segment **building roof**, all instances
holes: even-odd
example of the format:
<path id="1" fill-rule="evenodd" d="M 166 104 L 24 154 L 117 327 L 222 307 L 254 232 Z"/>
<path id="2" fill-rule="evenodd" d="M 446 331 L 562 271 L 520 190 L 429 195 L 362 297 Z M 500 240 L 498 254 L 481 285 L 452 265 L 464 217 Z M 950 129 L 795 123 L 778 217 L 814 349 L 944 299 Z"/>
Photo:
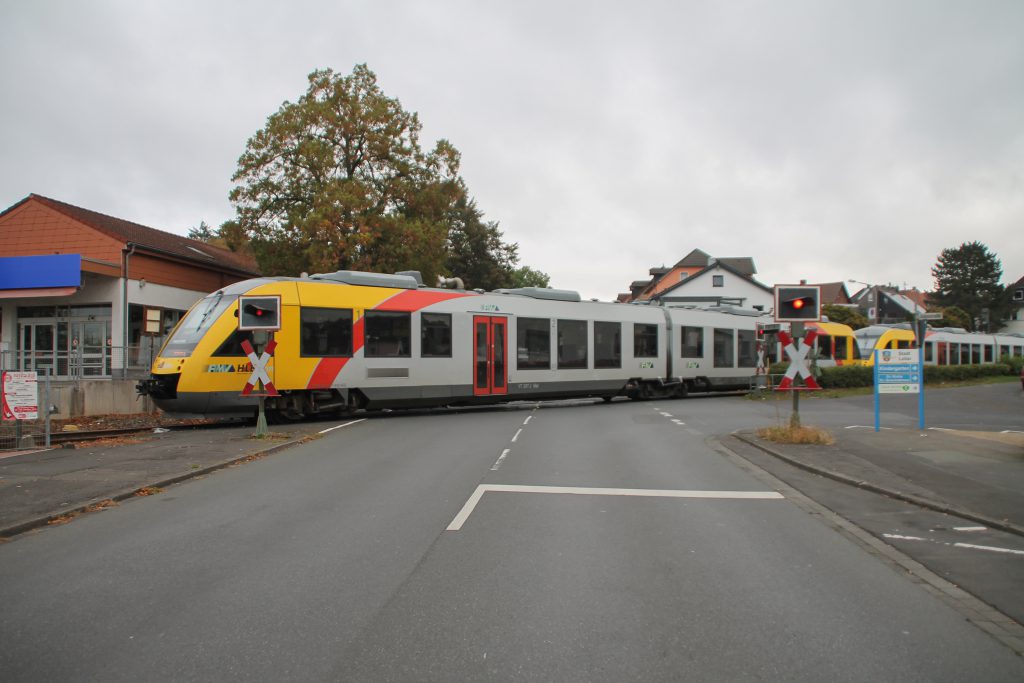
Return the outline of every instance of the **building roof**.
<path id="1" fill-rule="evenodd" d="M 676 264 L 675 267 L 698 267 L 703 268 L 708 265 L 711 257 L 706 253 L 699 249 L 694 249 Z"/>
<path id="2" fill-rule="evenodd" d="M 34 200 L 50 208 L 124 243 L 130 243 L 195 263 L 222 270 L 229 270 L 248 275 L 260 275 L 259 269 L 251 258 L 227 249 L 184 237 L 86 209 L 36 194 L 32 194 L 2 213 L 1 216 L 30 200 Z"/>
<path id="3" fill-rule="evenodd" d="M 719 259 L 713 262 L 701 270 L 673 285 L 659 292 L 651 297 L 653 299 L 659 299 L 671 292 L 694 281 L 704 274 L 717 269 L 721 269 L 743 278 L 745 280 L 767 292 L 773 293 L 774 289 L 759 282 L 742 271 Z"/>
<path id="4" fill-rule="evenodd" d="M 850 303 L 851 299 L 844 282 L 833 282 L 829 283 L 818 283 L 817 286 L 820 287 L 821 294 L 820 298 L 822 305 L 839 303 L 846 304 Z"/>

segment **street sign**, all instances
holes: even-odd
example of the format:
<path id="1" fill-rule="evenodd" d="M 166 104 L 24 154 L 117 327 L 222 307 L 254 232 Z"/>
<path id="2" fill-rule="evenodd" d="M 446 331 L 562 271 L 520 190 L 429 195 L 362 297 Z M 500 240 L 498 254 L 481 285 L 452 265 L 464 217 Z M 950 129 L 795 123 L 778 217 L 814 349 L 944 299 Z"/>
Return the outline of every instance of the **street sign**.
<path id="1" fill-rule="evenodd" d="M 243 340 L 241 346 L 253 367 L 253 371 L 247 380 L 242 392 L 242 396 L 249 396 L 258 385 L 262 384 L 266 395 L 273 396 L 279 395 L 269 375 L 267 367 L 276 346 L 276 340 L 272 339 L 258 358 L 249 340 Z"/>
<path id="2" fill-rule="evenodd" d="M 0 404 L 2 404 L 2 420 L 38 420 L 38 402 L 37 373 L 33 371 L 27 372 L 20 372 L 4 371 L 2 375 L 2 391 L 0 391 Z"/>
<path id="3" fill-rule="evenodd" d="M 875 351 L 874 377 L 875 397 L 875 432 L 880 430 L 880 394 L 918 394 L 919 414 L 919 428 L 924 429 L 924 403 L 922 354 L 920 349 L 884 349 Z"/>
<path id="4" fill-rule="evenodd" d="M 784 347 L 784 351 L 789 359 L 790 364 L 782 380 L 775 389 L 781 391 L 799 389 L 820 390 L 821 388 L 816 381 L 807 362 L 807 358 L 817 335 L 817 330 L 812 329 L 802 338 L 795 343 L 787 331 L 779 331 L 779 337 Z M 793 386 L 793 380 L 798 375 L 804 380 L 804 386 Z"/>

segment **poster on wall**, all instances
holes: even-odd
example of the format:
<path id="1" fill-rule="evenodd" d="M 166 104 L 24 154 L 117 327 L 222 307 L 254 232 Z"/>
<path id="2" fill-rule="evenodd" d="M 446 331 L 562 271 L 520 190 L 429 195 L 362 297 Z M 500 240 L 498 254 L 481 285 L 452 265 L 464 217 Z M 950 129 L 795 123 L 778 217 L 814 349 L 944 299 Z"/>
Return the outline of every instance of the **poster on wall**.
<path id="1" fill-rule="evenodd" d="M 35 372 L 24 372 L 4 371 L 2 375 L 0 402 L 2 406 L 2 420 L 33 420 L 38 419 L 38 399 L 37 376 Z"/>

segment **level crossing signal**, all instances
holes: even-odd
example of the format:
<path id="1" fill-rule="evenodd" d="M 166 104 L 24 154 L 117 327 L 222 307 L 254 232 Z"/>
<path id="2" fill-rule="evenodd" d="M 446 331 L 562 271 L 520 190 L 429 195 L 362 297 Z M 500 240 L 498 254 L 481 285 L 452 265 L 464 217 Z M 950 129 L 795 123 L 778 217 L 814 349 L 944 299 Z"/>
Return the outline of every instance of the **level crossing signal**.
<path id="1" fill-rule="evenodd" d="M 240 296 L 239 301 L 239 330 L 260 331 L 273 331 L 281 329 L 280 316 L 281 301 L 280 296 Z"/>
<path id="2" fill-rule="evenodd" d="M 816 285 L 780 285 L 775 288 L 775 321 L 780 322 L 816 322 L 821 320 L 820 307 L 820 287 Z"/>

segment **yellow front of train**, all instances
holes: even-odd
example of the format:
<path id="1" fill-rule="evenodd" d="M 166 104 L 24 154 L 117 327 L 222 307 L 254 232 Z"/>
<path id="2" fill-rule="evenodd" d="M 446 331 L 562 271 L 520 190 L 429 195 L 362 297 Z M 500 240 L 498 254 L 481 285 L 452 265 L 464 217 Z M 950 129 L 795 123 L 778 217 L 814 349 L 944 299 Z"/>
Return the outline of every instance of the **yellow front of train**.
<path id="1" fill-rule="evenodd" d="M 298 310 L 298 296 L 293 282 L 267 279 L 257 279 L 240 282 L 208 295 L 195 304 L 170 334 L 151 367 L 151 377 L 137 384 L 138 393 L 149 396 L 160 409 L 170 413 L 186 415 L 211 415 L 252 414 L 258 399 L 251 395 L 243 395 L 243 390 L 252 373 L 253 367 L 241 345 L 242 339 L 252 338 L 238 330 L 238 300 L 241 295 L 271 295 L 281 298 L 282 331 L 275 333 L 278 344 L 286 348 L 293 345 L 288 337 L 290 329 L 294 335 L 295 325 L 288 325 L 288 316 Z M 273 358 L 268 364 L 268 370 L 274 377 L 277 364 Z M 288 378 L 282 378 L 281 386 L 289 386 Z"/>

